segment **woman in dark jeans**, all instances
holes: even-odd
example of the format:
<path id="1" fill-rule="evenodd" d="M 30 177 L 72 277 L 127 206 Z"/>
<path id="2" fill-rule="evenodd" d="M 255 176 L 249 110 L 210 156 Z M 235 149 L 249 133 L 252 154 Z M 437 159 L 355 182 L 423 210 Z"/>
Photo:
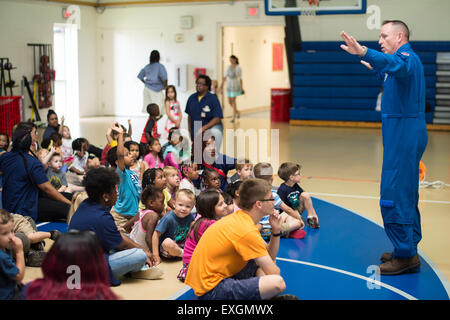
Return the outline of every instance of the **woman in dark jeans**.
<path id="1" fill-rule="evenodd" d="M 36 221 L 65 220 L 71 205 L 71 201 L 58 192 L 49 182 L 42 164 L 36 156 L 31 146 L 36 143 L 37 139 L 36 128 L 34 124 L 26 122 L 20 122 L 13 135 L 13 143 L 11 152 L 6 152 L 0 156 L 0 170 L 3 174 L 3 190 L 2 194 L 3 208 L 9 211 L 33 218 Z M 39 192 L 44 196 L 40 197 Z"/>

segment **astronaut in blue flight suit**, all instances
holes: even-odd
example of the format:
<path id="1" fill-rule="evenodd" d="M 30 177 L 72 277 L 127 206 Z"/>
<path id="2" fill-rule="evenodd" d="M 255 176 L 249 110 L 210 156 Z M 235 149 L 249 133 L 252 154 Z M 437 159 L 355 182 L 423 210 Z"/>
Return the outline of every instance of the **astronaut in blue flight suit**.
<path id="1" fill-rule="evenodd" d="M 413 51 L 409 42 L 409 30 L 404 22 L 396 20 L 384 21 L 381 29 L 379 43 L 383 53 L 373 50 L 361 45 L 351 36 L 342 31 L 341 36 L 346 43 L 340 47 L 351 54 L 359 55 L 362 59 L 361 64 L 380 73 L 384 81 L 381 105 L 382 118 L 383 160 L 380 193 L 380 206 L 386 234 L 394 246 L 394 251 L 390 253 L 385 253 L 381 256 L 380 273 L 384 275 L 394 275 L 413 271 L 420 267 L 420 260 L 417 253 L 417 246 L 422 237 L 421 232 L 420 213 L 418 208 L 419 192 L 419 163 L 426 147 L 428 138 L 425 117 L 425 82 L 423 66 L 418 56 Z"/>

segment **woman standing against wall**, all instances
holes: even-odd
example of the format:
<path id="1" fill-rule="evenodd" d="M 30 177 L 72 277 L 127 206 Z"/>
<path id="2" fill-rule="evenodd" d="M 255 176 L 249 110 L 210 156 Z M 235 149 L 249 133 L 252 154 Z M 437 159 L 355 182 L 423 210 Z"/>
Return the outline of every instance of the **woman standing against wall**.
<path id="1" fill-rule="evenodd" d="M 235 121 L 236 117 L 239 118 L 241 113 L 237 110 L 236 99 L 237 96 L 244 94 L 242 78 L 242 71 L 240 67 L 238 58 L 232 54 L 230 57 L 230 65 L 228 66 L 221 85 L 220 88 L 221 92 L 226 81 L 227 83 L 227 87 L 226 94 L 228 98 L 230 104 L 233 109 L 233 117 L 231 123 Z"/>
<path id="2" fill-rule="evenodd" d="M 162 91 L 167 87 L 167 72 L 164 66 L 159 63 L 160 59 L 160 55 L 157 50 L 153 50 L 150 55 L 150 63 L 145 66 L 139 73 L 137 77 L 145 84 L 143 96 L 143 105 L 142 112 L 147 112 L 147 106 L 152 103 L 157 104 L 160 110 L 160 115 L 165 115 L 164 95 Z"/>

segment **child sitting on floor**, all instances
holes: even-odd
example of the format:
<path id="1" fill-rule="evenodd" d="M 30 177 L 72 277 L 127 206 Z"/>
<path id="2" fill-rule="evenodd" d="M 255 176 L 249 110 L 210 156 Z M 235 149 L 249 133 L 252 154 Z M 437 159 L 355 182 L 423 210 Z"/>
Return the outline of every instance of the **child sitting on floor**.
<path id="1" fill-rule="evenodd" d="M 195 188 L 195 186 L 193 182 L 193 180 L 197 180 L 199 177 L 198 168 L 196 163 L 183 163 L 180 167 L 180 171 L 182 175 L 182 179 L 180 182 L 179 189 L 188 189 L 192 191 L 195 195 L 199 195 L 199 190 Z"/>
<path id="2" fill-rule="evenodd" d="M 220 189 L 225 190 L 228 183 L 228 175 L 227 177 L 229 171 L 235 169 L 236 163 L 236 159 L 223 154 L 217 152 L 215 139 L 216 138 L 212 137 L 203 142 L 203 162 L 202 164 L 204 168 L 212 169 L 216 171 L 219 175 L 220 183 Z"/>
<path id="3" fill-rule="evenodd" d="M 62 127 L 62 131 L 61 136 L 62 134 L 62 140 L 61 149 L 62 153 L 63 163 L 68 165 L 69 167 L 73 160 L 73 156 L 72 141 L 70 130 L 68 126 L 63 125 Z"/>
<path id="4" fill-rule="evenodd" d="M 120 231 L 125 231 L 125 225 L 131 218 L 137 214 L 139 210 L 138 206 L 141 190 L 141 184 L 137 175 L 131 170 L 129 168 L 132 162 L 132 158 L 129 153 L 129 150 L 124 147 L 123 138 L 123 130 L 118 123 L 114 123 L 111 127 L 112 130 L 118 133 L 118 146 L 113 148 L 108 153 L 108 163 L 112 166 L 116 168 L 116 172 L 120 178 L 120 184 L 118 188 L 118 197 L 116 203 L 111 209 L 111 213 Z"/>
<path id="5" fill-rule="evenodd" d="M 164 203 L 164 210 L 163 215 L 170 210 L 174 209 L 174 200 L 166 188 L 167 186 L 167 180 L 164 174 L 163 169 L 159 168 L 152 168 L 154 169 L 149 169 L 144 172 L 143 179 L 143 183 L 142 185 L 145 189 L 149 184 L 159 189 L 163 192 L 165 198 Z M 143 210 L 143 205 L 139 208 Z"/>
<path id="6" fill-rule="evenodd" d="M 243 181 L 245 180 L 253 177 L 253 164 L 247 159 L 238 159 L 236 163 L 236 173 L 230 178 L 230 182 L 232 183 L 239 180 Z"/>
<path id="7" fill-rule="evenodd" d="M 153 246 L 152 250 L 154 261 L 157 266 L 160 262 L 160 255 L 166 258 L 171 258 L 182 257 L 184 252 L 183 248 L 187 237 L 187 233 L 194 218 L 191 212 L 195 204 L 195 196 L 191 191 L 184 189 L 177 192 L 175 200 L 175 209 L 164 216 L 157 225 L 153 234 L 152 245 Z"/>
<path id="8" fill-rule="evenodd" d="M 170 194 L 172 198 L 175 198 L 175 195 L 178 190 L 180 183 L 179 173 L 177 169 L 175 167 L 169 166 L 165 166 L 163 169 L 165 177 L 166 177 L 167 185 L 166 189 Z"/>
<path id="9" fill-rule="evenodd" d="M 226 193 L 230 195 L 232 197 L 233 201 L 233 212 L 240 210 L 239 203 L 239 195 L 238 191 L 240 186 L 243 182 L 244 181 L 238 180 L 233 183 L 228 184 L 227 186 Z"/>
<path id="10" fill-rule="evenodd" d="M 196 207 L 199 217 L 190 228 L 188 232 L 188 237 L 185 243 L 183 257 L 182 256 L 183 266 L 177 277 L 180 281 L 184 282 L 192 255 L 196 246 L 202 235 L 211 224 L 230 213 L 222 195 L 217 189 L 209 189 L 200 193 L 196 202 Z"/>
<path id="11" fill-rule="evenodd" d="M 135 222 L 130 234 L 130 238 L 142 247 L 152 253 L 152 238 L 154 230 L 159 220 L 162 216 L 162 213 L 164 209 L 164 196 L 161 190 L 153 187 L 150 185 L 142 192 L 141 201 L 145 206 L 145 209 L 140 211 L 138 215 L 139 219 Z M 160 274 L 159 278 L 163 275 L 163 271 L 156 266 L 150 266 L 155 269 L 152 272 Z M 151 262 L 155 263 L 152 255 Z"/>
<path id="12" fill-rule="evenodd" d="M 12 214 L 14 224 L 14 228 L 13 230 L 16 237 L 20 238 L 23 244 L 23 249 L 25 256 L 25 262 L 26 266 L 35 267 L 40 267 L 45 256 L 44 248 L 45 246 L 45 239 L 49 239 L 56 241 L 61 234 L 58 230 L 44 231 L 38 231 L 35 222 L 31 217 L 18 214 Z"/>
<path id="13" fill-rule="evenodd" d="M 68 185 L 65 172 L 60 171 L 63 165 L 61 154 L 57 153 L 52 153 L 47 164 L 46 174 L 50 182 L 53 186 L 58 192 L 64 192 L 71 193 L 72 191 Z"/>
<path id="14" fill-rule="evenodd" d="M 283 202 L 296 211 L 301 215 L 306 209 L 307 215 L 307 224 L 312 228 L 319 228 L 319 219 L 315 211 L 310 195 L 301 188 L 298 183 L 301 181 L 301 177 L 300 172 L 301 166 L 297 164 L 289 162 L 286 162 L 281 164 L 278 170 L 278 176 L 286 182 L 281 184 L 277 191 L 278 194 Z"/>
<path id="15" fill-rule="evenodd" d="M 14 224 L 12 215 L 8 212 L 6 210 L 0 209 L 0 284 L 1 282 L 0 291 L 0 300 L 11 300 L 19 296 L 21 283 L 24 277 L 25 269 L 25 261 L 22 241 L 18 238 L 14 236 L 13 230 Z M 13 251 L 14 259 L 11 255 L 11 249 Z"/>
<path id="16" fill-rule="evenodd" d="M 9 146 L 10 142 L 10 140 L 8 134 L 4 133 L 0 133 L 0 152 L 3 152 L 8 151 Z"/>
<path id="17" fill-rule="evenodd" d="M 129 150 L 129 152 L 132 157 L 132 163 L 130 166 L 130 170 L 134 171 L 139 177 L 140 180 L 142 184 L 142 180 L 143 174 L 148 168 L 148 164 L 144 161 L 140 155 L 140 148 L 138 143 L 134 141 L 127 141 L 129 142 L 124 142 L 124 146 Z"/>
<path id="18" fill-rule="evenodd" d="M 221 182 L 219 173 L 216 170 L 208 168 L 205 168 L 202 173 L 201 177 L 203 186 L 203 190 L 205 190 L 211 188 L 216 189 L 220 191 L 220 188 Z"/>
<path id="19" fill-rule="evenodd" d="M 82 138 L 76 138 L 72 143 L 72 148 L 74 153 L 73 156 L 74 158 L 72 163 L 69 168 L 69 171 L 74 173 L 78 175 L 84 175 L 87 170 L 87 164 L 89 156 L 88 150 L 88 143 L 86 139 Z"/>
<path id="20" fill-rule="evenodd" d="M 290 236 L 291 232 L 299 229 L 304 227 L 304 224 L 299 214 L 288 206 L 281 200 L 276 191 L 272 187 L 272 197 L 274 200 L 274 209 L 283 211 L 280 215 L 282 223 L 281 228 L 282 237 L 286 237 Z M 259 163 L 255 165 L 254 172 L 255 178 L 259 178 L 268 181 L 272 186 L 273 180 L 273 170 L 271 164 L 267 163 Z M 258 229 L 261 233 L 264 239 L 270 237 L 271 229 L 269 222 L 269 214 L 261 219 L 257 225 Z M 306 233 L 305 232 L 301 232 L 297 234 L 292 235 L 298 237 L 304 237 Z"/>
<path id="21" fill-rule="evenodd" d="M 148 164 L 148 168 L 162 168 L 165 166 L 163 156 L 161 150 L 161 145 L 158 139 L 156 138 L 149 138 L 148 143 L 147 145 L 146 143 L 147 150 L 143 160 Z"/>
<path id="22" fill-rule="evenodd" d="M 170 193 L 166 189 L 167 184 L 163 169 L 159 168 L 151 168 L 153 169 L 148 169 L 144 172 L 142 182 L 142 190 L 152 187 L 162 192 L 164 197 L 163 208 L 161 215 L 162 217 L 168 212 L 173 209 L 174 205 L 174 201 L 171 197 Z M 128 221 L 124 226 L 125 233 L 130 233 L 134 225 L 139 219 L 139 215 L 136 215 Z M 140 200 L 138 205 L 139 211 L 147 209 L 145 203 Z"/>

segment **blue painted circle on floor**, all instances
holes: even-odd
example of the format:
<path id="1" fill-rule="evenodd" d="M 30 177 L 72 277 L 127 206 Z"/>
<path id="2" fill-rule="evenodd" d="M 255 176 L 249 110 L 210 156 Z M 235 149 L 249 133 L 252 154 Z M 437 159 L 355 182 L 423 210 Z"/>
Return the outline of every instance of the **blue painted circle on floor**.
<path id="1" fill-rule="evenodd" d="M 448 300 L 449 296 L 446 289 L 446 279 L 441 280 L 431 265 L 421 256 L 421 267 L 419 272 L 393 276 L 375 276 L 375 267 L 380 263 L 379 258 L 383 252 L 390 252 L 394 249 L 381 226 L 351 211 L 322 200 L 313 198 L 313 203 L 320 220 L 320 229 L 304 228 L 308 235 L 303 239 L 281 239 L 277 262 L 287 286 L 285 293 L 297 295 L 301 300 L 400 300 L 408 299 L 433 300 Z M 180 295 L 177 299 L 183 300 L 196 299 L 194 292 L 190 289 Z M 367 279 L 374 279 L 380 281 L 383 285 L 378 286 L 372 282 L 368 283 Z"/>
<path id="2" fill-rule="evenodd" d="M 448 282 L 442 277 L 442 281 L 438 274 L 439 270 L 432 266 L 421 256 L 421 265 L 420 272 L 394 276 L 382 276 L 375 278 L 374 268 L 380 263 L 379 258 L 383 252 L 391 252 L 393 248 L 382 227 L 371 221 L 351 211 L 322 200 L 313 198 L 313 203 L 320 220 L 320 229 L 304 228 L 308 235 L 303 239 L 281 239 L 277 262 L 287 286 L 285 293 L 297 295 L 301 300 L 339 300 L 343 299 L 356 300 L 399 300 L 411 298 L 427 300 L 448 300 Z M 58 230 L 62 232 L 67 232 L 67 224 L 58 222 L 51 222 L 37 226 L 39 231 Z M 180 294 L 177 299 L 187 300 L 196 299 L 194 292 L 190 289 Z M 369 289 L 367 279 L 375 279 L 386 285 L 378 288 Z"/>

